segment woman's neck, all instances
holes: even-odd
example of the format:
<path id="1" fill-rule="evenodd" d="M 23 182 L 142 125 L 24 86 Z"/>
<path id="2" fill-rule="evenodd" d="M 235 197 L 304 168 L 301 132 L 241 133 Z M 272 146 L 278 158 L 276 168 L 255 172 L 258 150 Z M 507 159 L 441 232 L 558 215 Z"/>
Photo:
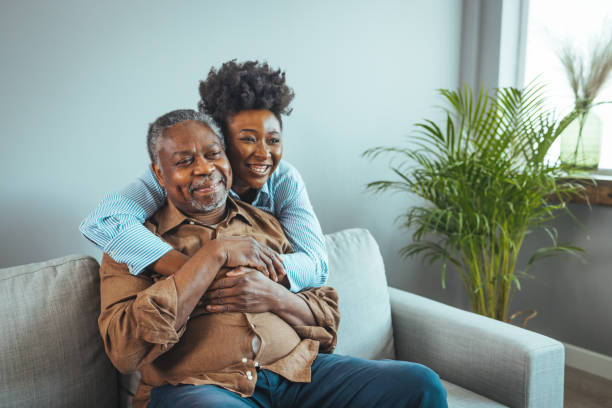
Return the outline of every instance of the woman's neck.
<path id="1" fill-rule="evenodd" d="M 247 203 L 251 204 L 255 199 L 259 190 L 258 190 L 251 188 L 247 189 L 242 192 L 236 192 L 239 196 L 241 200 Z"/>

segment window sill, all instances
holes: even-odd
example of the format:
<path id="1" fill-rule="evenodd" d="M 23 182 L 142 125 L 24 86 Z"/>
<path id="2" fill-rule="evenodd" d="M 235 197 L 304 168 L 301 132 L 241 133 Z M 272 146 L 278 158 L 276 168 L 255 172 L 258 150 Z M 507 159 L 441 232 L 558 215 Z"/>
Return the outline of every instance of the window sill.
<path id="1" fill-rule="evenodd" d="M 571 179 L 580 182 L 584 185 L 586 194 L 588 198 L 590 205 L 605 206 L 612 206 L 612 170 L 598 170 L 591 174 L 582 174 L 571 176 Z M 586 200 L 575 197 L 567 201 L 569 202 L 583 204 L 587 204 Z"/>

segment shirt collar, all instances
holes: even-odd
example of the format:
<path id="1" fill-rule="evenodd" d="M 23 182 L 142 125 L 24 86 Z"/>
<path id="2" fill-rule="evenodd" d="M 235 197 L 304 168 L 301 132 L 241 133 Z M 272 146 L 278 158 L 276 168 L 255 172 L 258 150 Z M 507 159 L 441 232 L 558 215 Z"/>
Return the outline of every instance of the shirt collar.
<path id="1" fill-rule="evenodd" d="M 263 202 L 261 201 L 270 197 L 268 182 L 266 182 L 262 188 L 258 191 L 253 200 L 252 203 L 247 203 L 256 206 Z M 230 190 L 230 196 L 236 200 L 240 200 L 240 198 L 238 194 L 232 190 Z"/>
<path id="2" fill-rule="evenodd" d="M 186 222 L 192 221 L 193 222 L 200 225 L 206 225 L 195 218 L 188 216 L 181 211 L 170 201 L 166 199 L 166 204 L 151 217 L 157 223 L 157 234 L 163 235 L 172 229 Z M 247 223 L 252 226 L 252 222 L 250 218 L 240 207 L 234 200 L 233 198 L 228 195 L 227 202 L 228 215 L 226 219 L 228 223 L 237 216 L 241 218 Z"/>

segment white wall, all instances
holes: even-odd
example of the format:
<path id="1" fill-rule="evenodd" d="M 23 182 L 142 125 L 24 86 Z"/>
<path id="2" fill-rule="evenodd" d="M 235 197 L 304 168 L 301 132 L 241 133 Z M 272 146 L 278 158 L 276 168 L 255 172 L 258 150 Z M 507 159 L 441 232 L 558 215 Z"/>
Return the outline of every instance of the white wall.
<path id="1" fill-rule="evenodd" d="M 176 1 L 11 1 L 3 3 L 0 19 L 0 127 L 2 136 L 0 224 L 3 234 L 0 249 L 0 267 L 43 260 L 76 252 L 100 255 L 77 231 L 78 222 L 106 193 L 120 188 L 143 171 L 147 163 L 145 134 L 148 123 L 171 109 L 196 106 L 198 81 L 206 76 L 209 68 L 229 59 L 262 59 L 285 69 L 295 92 L 294 112 L 285 122 L 285 157 L 302 171 L 325 233 L 351 227 L 368 227 L 381 245 L 391 283 L 423 293 L 427 285 L 439 292 L 439 272 L 424 271 L 416 260 L 403 262 L 396 251 L 409 240 L 409 235 L 397 229 L 393 219 L 411 203 L 404 197 L 377 196 L 364 192 L 364 183 L 390 175 L 383 160 L 371 163 L 359 157 L 369 146 L 401 144 L 414 122 L 436 114 L 437 88 L 458 86 L 459 79 L 461 0 L 415 1 L 398 0 L 372 1 Z"/>
<path id="2" fill-rule="evenodd" d="M 612 287 L 612 273 L 610 252 L 612 239 L 612 207 L 593 206 L 590 210 L 586 205 L 570 204 L 570 209 L 580 224 L 571 219 L 568 215 L 563 214 L 552 224 L 558 229 L 560 241 L 585 248 L 585 262 L 575 257 L 559 256 L 546 259 L 534 265 L 531 271 L 534 279 L 526 281 L 522 291 L 517 292 L 513 306 L 515 310 L 534 309 L 538 310 L 538 317 L 528 322 L 528 328 L 572 344 L 612 357 L 612 297 L 609 292 Z M 525 240 L 524 250 L 531 252 L 549 242 L 544 233 L 537 233 Z"/>
<path id="3" fill-rule="evenodd" d="M 399 258 L 398 251 L 411 237 L 394 224 L 394 218 L 413 203 L 405 196 L 377 196 L 363 191 L 366 182 L 390 176 L 383 159 L 372 163 L 359 157 L 368 146 L 401 144 L 414 122 L 438 115 L 436 88 L 456 87 L 460 79 L 477 84 L 500 70 L 493 57 L 500 54 L 488 44 L 497 36 L 478 26 L 481 17 L 502 7 L 473 0 L 456 0 L 314 1 L 220 2 L 82 1 L 4 1 L 0 15 L 0 129 L 1 133 L 0 268 L 79 252 L 100 255 L 76 230 L 80 219 L 108 192 L 120 188 L 143 171 L 147 163 L 145 134 L 148 123 L 171 109 L 196 106 L 198 81 L 205 77 L 210 67 L 232 58 L 266 60 L 285 69 L 296 93 L 294 112 L 285 122 L 285 157 L 301 170 L 325 233 L 356 226 L 370 229 L 381 247 L 390 284 L 457 306 L 469 307 L 458 279 L 449 272 L 446 291 L 441 289 L 438 268 Z M 557 223 L 562 240 L 585 246 L 590 264 L 583 265 L 559 256 L 534 267 L 535 280 L 525 282 L 523 291 L 517 294 L 514 309 L 537 308 L 541 313 L 528 327 L 568 342 L 612 356 L 608 289 L 612 281 L 609 264 L 610 209 L 574 206 L 588 233 L 563 218 Z M 538 247 L 539 236 L 526 241 L 526 250 Z M 465 36 L 461 45 L 462 11 Z"/>

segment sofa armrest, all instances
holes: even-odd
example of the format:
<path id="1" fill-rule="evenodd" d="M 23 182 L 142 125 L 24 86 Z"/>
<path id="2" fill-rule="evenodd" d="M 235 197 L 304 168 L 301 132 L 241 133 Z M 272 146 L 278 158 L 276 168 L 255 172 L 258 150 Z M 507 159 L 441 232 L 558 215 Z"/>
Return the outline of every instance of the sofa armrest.
<path id="1" fill-rule="evenodd" d="M 564 347 L 560 342 L 542 335 L 505 323 L 456 308 L 394 288 L 389 288 L 396 353 L 398 359 L 417 362 L 432 368 L 444 379 L 465 388 L 511 407 L 563 407 L 564 367 Z"/>

